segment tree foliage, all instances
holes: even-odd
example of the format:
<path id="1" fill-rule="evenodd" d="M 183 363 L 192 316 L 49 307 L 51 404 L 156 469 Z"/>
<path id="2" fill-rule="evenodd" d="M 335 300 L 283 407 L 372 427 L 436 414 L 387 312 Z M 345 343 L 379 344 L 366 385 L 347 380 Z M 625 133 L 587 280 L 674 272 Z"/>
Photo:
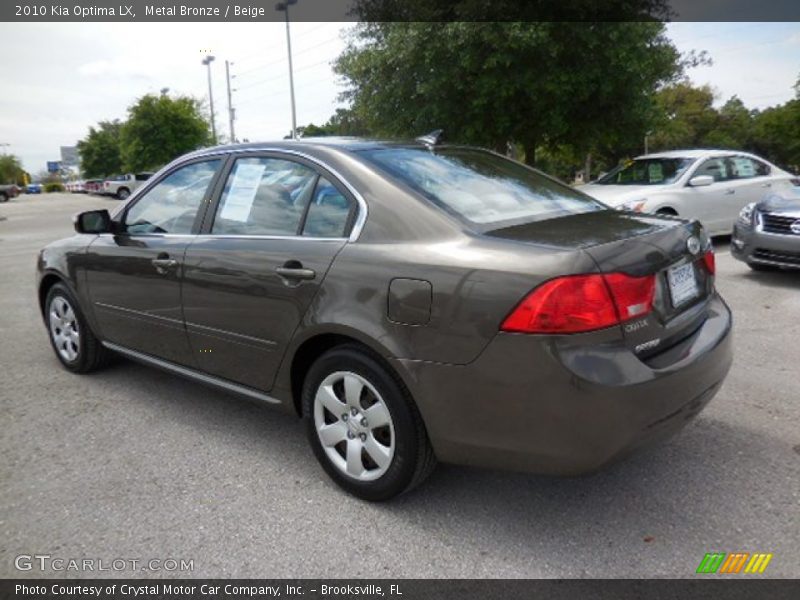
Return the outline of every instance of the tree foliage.
<path id="1" fill-rule="evenodd" d="M 128 119 L 122 126 L 120 138 L 120 151 L 124 169 L 128 171 L 138 171 L 158 168 L 183 154 L 210 143 L 211 137 L 209 127 L 196 100 L 185 96 L 171 97 L 165 94 L 144 96 L 128 109 Z"/>
<path id="2" fill-rule="evenodd" d="M 326 123 L 320 126 L 311 123 L 305 126 L 301 126 L 297 128 L 299 137 L 351 136 L 364 136 L 368 134 L 368 129 L 350 109 L 338 108 Z M 284 138 L 287 139 L 292 136 L 289 135 Z"/>
<path id="3" fill-rule="evenodd" d="M 9 154 L 0 155 L 0 184 L 22 184 L 25 176 L 25 172 L 18 157 Z"/>
<path id="4" fill-rule="evenodd" d="M 761 110 L 749 110 L 737 96 L 730 97 L 719 109 L 714 106 L 714 93 L 708 86 L 694 87 L 684 81 L 660 90 L 655 97 L 659 115 L 653 126 L 653 134 L 651 138 L 651 150 L 667 150 L 679 148 L 708 147 L 750 151 L 763 156 L 781 166 L 795 171 L 800 170 L 800 96 L 781 105 Z"/>
<path id="5" fill-rule="evenodd" d="M 90 127 L 87 137 L 77 143 L 81 159 L 81 169 L 86 178 L 102 178 L 120 173 L 122 169 L 122 161 L 120 151 L 120 135 L 122 124 L 118 119 L 113 121 L 102 121 L 95 127 Z"/>
<path id="6" fill-rule="evenodd" d="M 444 128 L 447 139 L 505 150 L 508 142 L 519 144 L 528 163 L 534 162 L 538 147 L 551 148 L 567 145 L 579 155 L 598 149 L 627 147 L 641 139 L 654 114 L 653 95 L 660 86 L 677 78 L 682 70 L 681 56 L 666 36 L 662 22 L 576 23 L 552 22 L 454 22 L 440 23 L 372 22 L 358 25 L 348 46 L 334 66 L 350 86 L 342 98 L 351 102 L 353 114 L 374 134 L 413 137 L 437 128 Z"/>

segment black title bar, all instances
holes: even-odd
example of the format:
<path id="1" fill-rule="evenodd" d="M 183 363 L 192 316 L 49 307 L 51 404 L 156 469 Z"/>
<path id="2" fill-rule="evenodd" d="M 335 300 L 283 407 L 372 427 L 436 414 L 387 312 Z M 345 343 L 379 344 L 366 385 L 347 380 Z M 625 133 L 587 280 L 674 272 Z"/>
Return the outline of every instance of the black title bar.
<path id="1" fill-rule="evenodd" d="M 800 3 L 796 0 L 675 0 L 340 0 L 298 0 L 289 4 L 290 20 L 310 22 L 378 21 L 616 21 L 666 20 L 679 21 L 800 21 Z M 286 2 L 250 0 L 182 0 L 3 0 L 0 4 L 0 22 L 219 22 L 280 21 L 284 20 Z"/>

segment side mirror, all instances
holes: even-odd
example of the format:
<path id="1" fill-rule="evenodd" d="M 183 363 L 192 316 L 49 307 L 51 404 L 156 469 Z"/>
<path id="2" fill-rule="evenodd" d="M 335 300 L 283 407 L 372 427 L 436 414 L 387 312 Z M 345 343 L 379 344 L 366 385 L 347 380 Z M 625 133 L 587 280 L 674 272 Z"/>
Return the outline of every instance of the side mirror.
<path id="1" fill-rule="evenodd" d="M 103 209 L 79 213 L 74 219 L 74 226 L 77 233 L 86 234 L 112 233 L 112 221 L 108 210 Z"/>
<path id="2" fill-rule="evenodd" d="M 715 181 L 713 176 L 705 175 L 695 176 L 689 182 L 690 187 L 702 187 L 712 185 Z"/>

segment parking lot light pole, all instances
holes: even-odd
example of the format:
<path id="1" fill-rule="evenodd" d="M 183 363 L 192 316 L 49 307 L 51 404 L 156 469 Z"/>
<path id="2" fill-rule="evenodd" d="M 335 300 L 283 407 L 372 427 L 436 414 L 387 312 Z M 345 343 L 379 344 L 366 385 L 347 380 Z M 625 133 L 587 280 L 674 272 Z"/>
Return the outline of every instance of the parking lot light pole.
<path id="1" fill-rule="evenodd" d="M 227 87 L 227 95 L 228 105 L 229 121 L 230 143 L 236 143 L 235 130 L 234 131 L 235 110 L 232 104 L 232 94 L 231 83 L 230 66 L 232 63 L 227 60 L 225 62 L 225 67 Z"/>
<path id="2" fill-rule="evenodd" d="M 208 55 L 202 60 L 202 64 L 207 67 L 207 71 L 209 94 L 209 99 L 211 118 L 212 138 L 215 145 L 217 142 L 217 137 L 215 123 L 214 107 L 212 85 L 211 70 L 210 65 L 216 58 L 212 55 Z"/>
<path id="3" fill-rule="evenodd" d="M 292 139 L 297 139 L 296 126 L 296 115 L 295 98 L 293 80 L 292 56 L 291 45 L 289 13 L 289 6 L 297 3 L 297 0 L 285 0 L 276 4 L 275 10 L 279 11 L 283 11 L 285 16 L 288 56 L 290 93 L 292 120 L 292 126 L 291 135 Z"/>

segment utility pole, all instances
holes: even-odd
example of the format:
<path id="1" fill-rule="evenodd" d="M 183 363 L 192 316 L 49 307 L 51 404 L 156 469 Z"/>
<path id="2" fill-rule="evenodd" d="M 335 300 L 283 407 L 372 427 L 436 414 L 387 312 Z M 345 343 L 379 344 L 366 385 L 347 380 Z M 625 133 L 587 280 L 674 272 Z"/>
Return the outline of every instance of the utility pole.
<path id="1" fill-rule="evenodd" d="M 297 0 L 284 0 L 276 5 L 275 9 L 278 11 L 283 11 L 285 16 L 288 56 L 290 92 L 292 120 L 292 139 L 297 139 L 296 114 L 295 99 L 293 79 L 293 74 L 292 57 L 289 18 L 289 6 L 297 3 Z"/>
<path id="2" fill-rule="evenodd" d="M 647 131 L 644 138 L 644 153 L 645 155 L 649 154 L 649 138 L 652 133 L 652 131 Z"/>
<path id="3" fill-rule="evenodd" d="M 235 130 L 234 131 L 235 110 L 232 105 L 231 77 L 229 68 L 231 63 L 227 60 L 225 62 L 225 67 L 227 86 L 228 112 L 229 114 L 229 123 L 230 143 L 236 143 Z"/>
<path id="4" fill-rule="evenodd" d="M 212 55 L 208 55 L 202 60 L 202 64 L 207 67 L 207 72 L 209 92 L 209 99 L 211 118 L 211 122 L 213 143 L 217 144 L 217 136 L 216 132 L 214 108 L 211 72 L 211 64 L 216 58 Z"/>

